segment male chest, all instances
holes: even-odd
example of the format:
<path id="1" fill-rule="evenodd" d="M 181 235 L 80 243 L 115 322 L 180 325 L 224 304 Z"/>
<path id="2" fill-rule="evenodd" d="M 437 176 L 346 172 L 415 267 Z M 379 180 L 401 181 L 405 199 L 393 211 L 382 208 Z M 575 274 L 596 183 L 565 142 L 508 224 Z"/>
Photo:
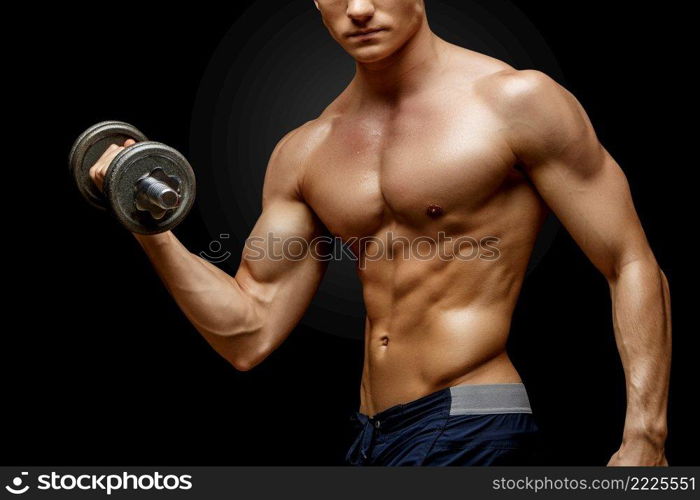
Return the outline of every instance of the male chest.
<path id="1" fill-rule="evenodd" d="M 463 112 L 443 108 L 438 112 L 434 110 L 412 113 L 404 113 L 392 120 L 379 121 L 365 120 L 346 120 L 335 123 L 326 140 L 316 153 L 304 176 L 304 197 L 328 229 L 334 234 L 345 238 L 375 235 L 388 225 L 397 224 L 420 231 L 429 226 L 433 227 L 441 220 L 459 220 L 465 223 L 496 195 L 506 179 L 513 174 L 513 159 L 497 123 L 477 109 Z"/>

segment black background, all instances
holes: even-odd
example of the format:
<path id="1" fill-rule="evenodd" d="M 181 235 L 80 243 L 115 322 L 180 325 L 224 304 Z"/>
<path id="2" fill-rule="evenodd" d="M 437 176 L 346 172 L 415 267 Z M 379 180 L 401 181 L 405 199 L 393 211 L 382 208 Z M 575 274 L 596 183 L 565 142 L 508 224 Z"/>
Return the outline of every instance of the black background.
<path id="1" fill-rule="evenodd" d="M 251 372 L 238 373 L 214 353 L 182 316 L 150 268 L 135 240 L 108 218 L 84 204 L 67 174 L 66 157 L 72 141 L 88 124 L 115 117 L 129 122 L 188 155 L 193 101 L 212 53 L 246 3 L 131 4 L 77 3 L 43 8 L 6 22 L 16 24 L 22 36 L 6 41 L 8 76 L 5 107 L 17 112 L 6 148 L 12 153 L 5 187 L 6 311 L 1 346 L 3 430 L 0 458 L 4 464 L 257 465 L 340 464 L 352 436 L 349 416 L 358 406 L 362 343 L 301 327 L 268 360 Z M 691 299 L 682 241 L 694 228 L 681 206 L 683 186 L 690 183 L 692 144 L 682 120 L 691 104 L 680 84 L 685 46 L 679 22 L 687 15 L 670 3 L 652 9 L 625 2 L 545 2 L 513 1 L 528 16 L 555 52 L 568 86 L 585 106 L 605 146 L 625 169 L 643 224 L 658 260 L 670 280 L 674 307 L 674 345 L 668 457 L 674 465 L 697 465 L 696 446 L 697 327 L 690 323 Z M 545 441 L 544 462 L 554 465 L 603 465 L 619 445 L 624 417 L 624 381 L 613 338 L 607 284 L 563 231 L 559 233 L 545 259 L 527 279 L 514 318 L 510 352 L 528 388 Z M 206 249 L 209 239 L 197 208 L 175 232 L 190 249 Z"/>

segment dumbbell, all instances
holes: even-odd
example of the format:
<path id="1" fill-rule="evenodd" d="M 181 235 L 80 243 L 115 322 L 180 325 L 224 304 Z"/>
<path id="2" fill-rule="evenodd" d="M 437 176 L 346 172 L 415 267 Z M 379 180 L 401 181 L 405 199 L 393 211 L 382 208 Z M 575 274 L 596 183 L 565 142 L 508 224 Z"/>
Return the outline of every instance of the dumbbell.
<path id="1" fill-rule="evenodd" d="M 80 193 L 91 204 L 100 209 L 107 209 L 130 231 L 141 234 L 154 234 L 170 230 L 182 221 L 193 205 L 196 188 L 195 176 L 187 159 L 175 149 L 158 142 L 149 141 L 145 135 L 132 125 L 117 121 L 105 121 L 92 126 L 80 135 L 72 146 L 69 158 L 70 169 Z M 108 168 L 101 192 L 90 177 L 89 170 L 111 144 L 122 146 L 127 139 L 133 139 L 137 144 L 127 147 L 115 156 Z"/>

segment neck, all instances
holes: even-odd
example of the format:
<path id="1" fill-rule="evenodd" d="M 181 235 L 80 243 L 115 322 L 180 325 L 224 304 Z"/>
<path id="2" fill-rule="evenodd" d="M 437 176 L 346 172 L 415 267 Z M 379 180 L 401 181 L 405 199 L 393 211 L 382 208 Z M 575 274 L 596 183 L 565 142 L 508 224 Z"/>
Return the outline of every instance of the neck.
<path id="1" fill-rule="evenodd" d="M 417 32 L 399 49 L 391 55 L 378 61 L 369 63 L 356 62 L 356 74 L 353 83 L 363 96 L 385 100 L 394 100 L 416 91 L 427 82 L 428 76 L 439 68 L 440 64 L 439 38 L 431 31 L 425 19 Z"/>

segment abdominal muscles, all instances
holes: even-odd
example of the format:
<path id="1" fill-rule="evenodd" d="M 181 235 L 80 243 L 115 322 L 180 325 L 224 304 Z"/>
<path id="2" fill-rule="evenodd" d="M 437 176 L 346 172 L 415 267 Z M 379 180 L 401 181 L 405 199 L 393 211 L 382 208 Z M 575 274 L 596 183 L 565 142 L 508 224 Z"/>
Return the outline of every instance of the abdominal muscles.
<path id="1" fill-rule="evenodd" d="M 528 241 L 500 241 L 501 258 L 493 260 L 478 258 L 466 260 L 439 258 L 394 257 L 362 263 L 359 273 L 363 286 L 366 307 L 365 352 L 361 397 L 361 411 L 370 415 L 394 405 L 412 401 L 437 390 L 463 383 L 485 384 L 519 382 L 520 378 L 505 352 L 512 312 L 515 305 L 532 244 Z"/>

